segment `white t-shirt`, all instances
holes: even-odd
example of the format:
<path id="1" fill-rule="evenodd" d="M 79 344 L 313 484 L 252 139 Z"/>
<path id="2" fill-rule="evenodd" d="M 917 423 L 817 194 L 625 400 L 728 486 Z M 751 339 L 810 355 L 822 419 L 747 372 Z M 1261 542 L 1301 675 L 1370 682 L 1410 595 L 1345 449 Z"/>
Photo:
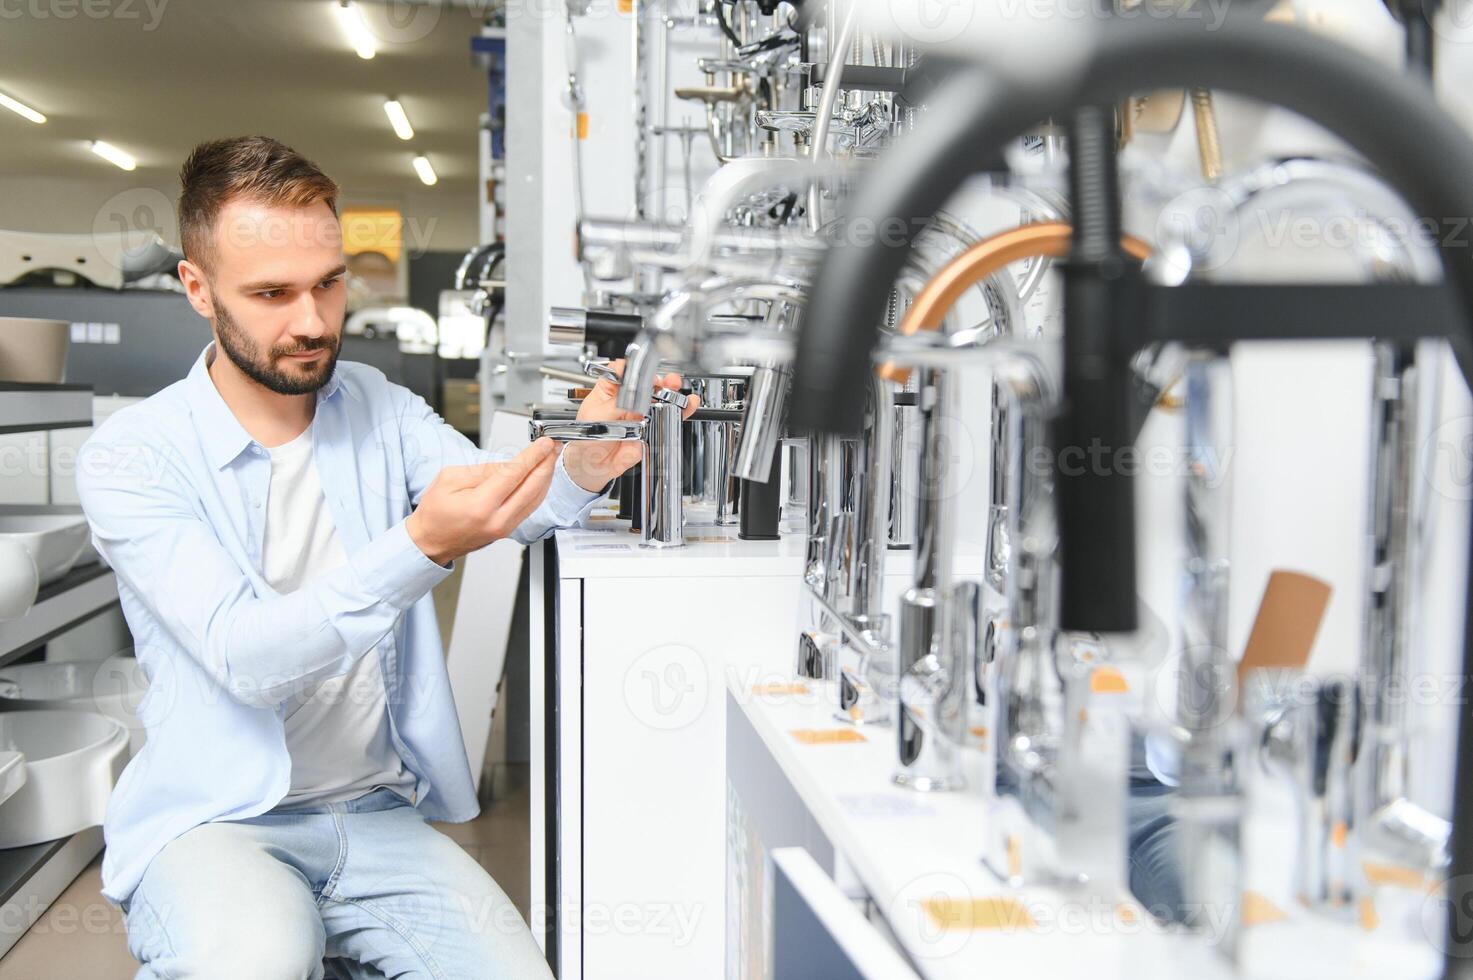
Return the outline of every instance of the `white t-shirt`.
<path id="1" fill-rule="evenodd" d="M 346 674 L 333 677 L 293 695 L 286 703 L 285 736 L 291 759 L 291 784 L 287 795 L 278 805 L 339 802 L 355 798 L 384 785 L 413 803 L 416 781 L 392 745 L 380 658 L 377 646 L 360 658 Z M 271 464 L 263 554 L 263 576 L 278 593 L 291 593 L 312 579 L 345 564 L 347 558 L 325 499 L 313 455 L 312 425 L 300 437 L 270 450 Z"/>

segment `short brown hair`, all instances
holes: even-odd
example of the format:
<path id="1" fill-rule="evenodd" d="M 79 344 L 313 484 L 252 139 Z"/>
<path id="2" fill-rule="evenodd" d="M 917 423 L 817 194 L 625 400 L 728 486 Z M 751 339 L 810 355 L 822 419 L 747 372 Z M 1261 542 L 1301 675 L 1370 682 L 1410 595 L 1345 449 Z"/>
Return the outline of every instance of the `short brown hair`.
<path id="1" fill-rule="evenodd" d="M 241 197 L 273 205 L 304 207 L 322 201 L 337 215 L 338 185 L 310 160 L 280 142 L 265 136 L 245 136 L 204 142 L 194 148 L 180 170 L 181 190 L 178 219 L 181 243 L 186 259 L 203 264 L 211 250 L 211 238 L 216 218 L 227 203 Z"/>

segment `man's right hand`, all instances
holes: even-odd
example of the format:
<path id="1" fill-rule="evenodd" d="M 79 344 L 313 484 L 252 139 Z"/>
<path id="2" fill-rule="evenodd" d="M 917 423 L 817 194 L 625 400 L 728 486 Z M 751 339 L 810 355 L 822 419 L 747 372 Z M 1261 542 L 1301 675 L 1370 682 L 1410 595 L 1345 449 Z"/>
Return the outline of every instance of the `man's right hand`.
<path id="1" fill-rule="evenodd" d="M 448 466 L 440 470 L 421 496 L 418 506 L 404 524 L 411 538 L 425 555 L 440 565 L 448 565 L 453 560 L 510 535 L 539 506 L 548 491 L 559 452 L 558 444 L 547 437 L 537 440 L 511 460 L 466 466 Z"/>

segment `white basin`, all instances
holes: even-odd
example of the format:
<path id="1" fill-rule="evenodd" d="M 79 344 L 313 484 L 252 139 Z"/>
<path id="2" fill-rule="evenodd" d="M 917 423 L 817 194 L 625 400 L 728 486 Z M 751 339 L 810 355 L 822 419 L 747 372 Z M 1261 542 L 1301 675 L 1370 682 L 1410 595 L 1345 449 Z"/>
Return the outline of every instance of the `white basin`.
<path id="1" fill-rule="evenodd" d="M 62 838 L 102 823 L 109 796 L 128 758 L 128 733 L 116 721 L 94 713 L 75 711 L 23 711 L 0 713 L 0 751 L 15 751 L 25 755 L 26 783 L 0 806 L 0 849 L 20 847 Z"/>
<path id="2" fill-rule="evenodd" d="M 26 781 L 25 759 L 22 753 L 11 750 L 0 750 L 0 803 L 4 802 L 23 786 Z"/>
<path id="3" fill-rule="evenodd" d="M 0 668 L 0 712 L 20 710 L 58 710 L 91 711 L 115 720 L 129 732 L 130 755 L 141 749 L 146 739 L 144 727 L 138 719 L 137 710 L 147 690 L 147 681 L 136 659 L 130 656 L 115 656 L 99 661 L 72 661 L 17 664 Z"/>
<path id="4" fill-rule="evenodd" d="M 83 550 L 87 547 L 90 535 L 85 517 L 81 514 L 49 513 L 22 513 L 16 509 L 0 510 L 0 535 L 17 541 L 25 547 L 35 561 L 42 584 L 55 580 L 70 570 Z"/>
<path id="5" fill-rule="evenodd" d="M 58 503 L 60 504 L 0 504 L 0 517 L 19 516 L 54 515 L 75 518 L 83 518 L 83 510 L 79 504 Z M 85 543 L 73 566 L 99 560 L 100 556 L 94 548 L 90 533 L 85 535 Z M 85 433 L 91 430 L 75 430 Z"/>

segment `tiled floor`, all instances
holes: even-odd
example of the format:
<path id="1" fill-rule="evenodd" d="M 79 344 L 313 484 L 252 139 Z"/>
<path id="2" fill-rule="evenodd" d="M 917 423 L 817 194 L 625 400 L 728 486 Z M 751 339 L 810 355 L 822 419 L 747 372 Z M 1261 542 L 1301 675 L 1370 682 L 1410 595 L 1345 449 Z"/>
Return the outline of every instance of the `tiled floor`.
<path id="1" fill-rule="evenodd" d="M 131 980 L 138 966 L 128 952 L 121 914 L 100 896 L 100 858 L 86 869 L 0 962 L 0 980 Z M 434 825 L 458 842 L 486 868 L 526 916 L 529 903 L 528 822 L 528 794 L 524 772 L 499 771 L 497 788 L 501 795 L 474 820 L 464 824 L 438 824 Z"/>

